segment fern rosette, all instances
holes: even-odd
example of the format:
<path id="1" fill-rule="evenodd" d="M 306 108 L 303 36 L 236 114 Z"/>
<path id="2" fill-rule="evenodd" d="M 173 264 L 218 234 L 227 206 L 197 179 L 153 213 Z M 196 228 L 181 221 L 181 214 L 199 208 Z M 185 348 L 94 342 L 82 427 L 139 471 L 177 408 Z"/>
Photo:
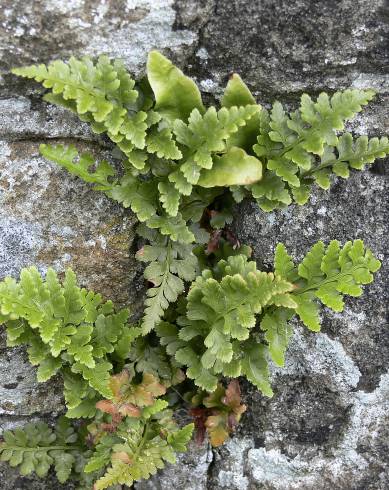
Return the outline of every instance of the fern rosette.
<path id="1" fill-rule="evenodd" d="M 30 363 L 37 367 L 38 381 L 45 382 L 57 374 L 63 376 L 66 417 L 60 419 L 55 430 L 42 422 L 5 432 L 0 447 L 1 458 L 27 475 L 33 472 L 43 478 L 53 466 L 59 481 L 78 480 L 80 490 L 100 490 L 145 479 L 176 459 L 175 453 L 185 451 L 193 431 L 193 423 L 180 428 L 172 415 L 179 399 L 184 399 L 195 422 L 198 443 L 207 432 L 212 446 L 219 446 L 231 435 L 245 410 L 237 377 L 244 376 L 266 396 L 274 394 L 269 379 L 270 363 L 284 366 L 286 350 L 293 331 L 290 321 L 295 316 L 311 331 L 320 331 L 320 304 L 339 312 L 344 309 L 344 295 L 361 296 L 363 286 L 370 283 L 381 264 L 361 241 L 316 243 L 297 266 L 282 244 L 277 244 L 273 272 L 259 271 L 248 246 L 242 246 L 231 228 L 235 204 L 252 196 L 264 212 L 308 201 L 313 183 L 326 190 L 334 177 L 347 178 L 353 168 L 358 170 L 389 153 L 388 138 L 353 137 L 344 127 L 374 96 L 373 91 L 352 89 L 318 96 L 316 100 L 303 93 L 298 108 L 288 114 L 280 102 L 275 102 L 269 112 L 260 106 L 237 73 L 230 77 L 219 107 L 205 107 L 196 84 L 159 52 L 151 51 L 147 63 L 147 80 L 134 81 L 121 61 L 102 56 L 95 61 L 87 57 L 13 69 L 14 74 L 36 80 L 49 90 L 44 99 L 74 112 L 97 133 L 107 136 L 113 157 L 99 162 L 90 152 L 80 153 L 75 145 L 40 145 L 41 154 L 126 208 L 130 208 L 140 223 L 136 230 L 141 242 L 136 258 L 145 264 L 144 275 L 147 286 L 144 314 L 138 325 L 129 325 L 129 310 L 117 310 L 99 295 L 78 286 L 74 272 L 67 270 L 62 283 L 52 268 L 42 277 L 34 266 L 21 270 L 19 282 L 9 277 L 0 282 L 0 322 L 6 325 L 8 347 L 26 345 Z M 85 418 L 86 424 L 72 426 L 69 419 Z"/>

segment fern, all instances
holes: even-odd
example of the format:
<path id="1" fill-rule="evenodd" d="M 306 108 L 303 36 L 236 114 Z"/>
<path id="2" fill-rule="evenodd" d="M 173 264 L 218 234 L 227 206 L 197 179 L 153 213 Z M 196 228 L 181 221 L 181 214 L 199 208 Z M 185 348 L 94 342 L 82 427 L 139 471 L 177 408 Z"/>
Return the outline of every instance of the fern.
<path id="1" fill-rule="evenodd" d="M 181 395 L 193 404 L 190 413 L 194 418 L 199 442 L 207 431 L 213 446 L 220 445 L 231 435 L 246 407 L 241 404 L 239 384 L 233 378 L 225 388 L 219 378 L 244 376 L 266 396 L 273 395 L 269 380 L 269 361 L 282 366 L 293 330 L 289 321 L 296 315 L 312 332 L 320 329 L 320 303 L 336 311 L 343 311 L 345 294 L 358 297 L 381 265 L 360 239 L 342 246 L 335 240 L 326 247 L 322 242 L 316 243 L 297 267 L 281 243 L 276 248 L 273 272 L 261 272 L 249 257 L 251 251 L 227 228 L 233 218 L 234 203 L 252 195 L 264 211 L 307 202 L 313 183 L 328 190 L 333 174 L 342 178 L 389 153 L 388 138 L 355 138 L 343 128 L 373 97 L 373 91 L 346 90 L 330 96 L 321 93 L 315 102 L 305 93 L 297 110 L 288 114 L 280 102 L 274 102 L 270 113 L 260 106 L 237 73 L 231 76 L 221 100 L 221 108 L 205 108 L 197 85 L 161 54 L 153 50 L 147 60 L 147 80 L 134 82 L 122 63 L 101 55 L 96 62 L 85 58 L 15 69 L 15 74 L 36 80 L 49 90 L 44 99 L 74 112 L 97 133 L 106 133 L 112 143 L 114 162 L 98 161 L 89 153 L 80 153 L 75 146 L 40 145 L 41 154 L 133 212 L 141 223 L 137 231 L 143 242 L 136 259 L 147 264 L 143 274 L 150 286 L 146 294 L 144 315 L 138 326 L 128 326 L 128 310 L 115 311 L 112 302 L 103 302 L 102 296 L 78 287 L 74 273 L 67 270 L 62 285 L 51 268 L 43 279 L 35 268 L 22 269 L 19 282 L 7 277 L 0 284 L 0 322 L 6 325 L 8 346 L 27 345 L 30 362 L 37 367 L 38 380 L 44 382 L 59 372 L 63 376 L 67 418 L 88 418 L 90 424 L 76 433 L 68 422 L 61 420 L 54 431 L 45 424 L 33 424 L 6 434 L 0 446 L 1 458 L 27 474 L 34 472 L 44 477 L 52 465 L 61 483 L 72 477 L 80 481 L 80 489 L 102 489 L 118 485 L 130 486 L 136 481 L 153 475 L 168 462 L 175 462 L 175 452 L 185 451 L 193 430 L 193 423 L 179 429 L 167 407 Z M 171 387 L 183 382 L 181 393 Z M 200 388 L 193 391 L 190 379 Z"/>
<path id="2" fill-rule="evenodd" d="M 142 383 L 134 384 L 129 372 L 125 371 L 111 378 L 111 386 L 113 393 L 113 400 L 100 401 L 97 406 L 103 412 L 111 415 L 113 424 L 103 425 L 94 429 L 97 434 L 102 430 L 104 434 L 98 436 L 99 440 L 95 452 L 89 460 L 85 468 L 85 472 L 92 472 L 110 465 L 103 476 L 96 481 L 94 488 L 103 489 L 116 484 L 131 486 L 133 482 L 140 479 L 147 478 L 158 470 L 164 467 L 164 461 L 175 463 L 175 452 L 184 451 L 193 431 L 193 423 L 179 429 L 173 420 L 171 410 L 166 410 L 167 402 L 154 398 L 165 393 L 165 388 L 151 375 L 144 375 Z"/>
<path id="3" fill-rule="evenodd" d="M 0 322 L 7 326 L 7 345 L 13 346 L 26 344 L 30 362 L 34 365 L 38 365 L 37 377 L 40 382 L 46 381 L 68 365 L 71 371 L 65 371 L 65 396 L 71 410 L 78 408 L 78 416 L 93 416 L 93 403 L 85 406 L 85 415 L 80 415 L 80 410 L 84 397 L 94 400 L 98 392 L 104 396 L 110 396 L 108 382 L 112 365 L 108 356 L 114 352 L 116 343 L 130 332 L 134 337 L 139 334 L 139 330 L 127 326 L 129 312 L 125 309 L 115 313 L 112 302 L 103 302 L 101 295 L 79 288 L 74 273 L 68 268 L 62 286 L 54 270 L 48 269 L 44 281 L 36 268 L 32 267 L 21 271 L 19 283 L 9 277 L 0 283 Z"/>
<path id="4" fill-rule="evenodd" d="M 132 346 L 128 356 L 129 362 L 125 363 L 129 370 L 134 370 L 139 373 L 147 373 L 159 378 L 162 384 L 167 387 L 181 383 L 185 378 L 185 374 L 178 366 L 175 360 L 168 355 L 165 348 L 148 336 L 148 337 L 138 337 Z"/>
<path id="5" fill-rule="evenodd" d="M 338 137 L 338 132 L 344 129 L 344 123 L 355 116 L 374 96 L 373 91 L 349 90 L 337 92 L 331 97 L 322 92 L 315 103 L 307 94 L 302 94 L 300 108 L 289 115 L 279 102 L 275 103 L 270 114 L 262 109 L 260 116 L 260 132 L 257 143 L 253 148 L 255 152 L 266 164 L 266 171 L 262 181 L 253 185 L 250 189 L 262 209 L 268 211 L 291 204 L 292 200 L 299 204 L 305 204 L 309 197 L 311 184 L 315 182 L 324 189 L 329 189 L 331 172 L 346 179 L 349 175 L 349 167 L 361 170 L 365 163 L 371 163 L 377 158 L 383 158 L 389 151 L 388 138 L 374 138 L 369 141 L 365 135 L 354 142 L 350 132 Z"/>
<path id="6" fill-rule="evenodd" d="M 173 122 L 177 119 L 186 120 L 194 108 L 201 113 L 205 112 L 200 93 L 195 83 L 185 75 L 167 59 L 160 53 L 156 51 L 151 51 L 148 56 L 147 67 L 148 80 L 155 96 L 155 109 L 167 120 Z"/>
<path id="7" fill-rule="evenodd" d="M 128 74 L 120 61 L 111 62 L 106 56 L 101 56 L 95 64 L 85 56 L 81 61 L 71 57 L 68 63 L 57 60 L 47 65 L 36 65 L 12 70 L 17 75 L 32 78 L 42 83 L 44 87 L 51 89 L 53 96 L 49 96 L 48 100 L 72 109 L 82 116 L 84 120 L 92 123 L 92 129 L 98 132 L 106 131 L 109 137 L 117 142 L 124 138 L 128 140 L 135 146 L 142 146 L 131 131 L 133 120 L 127 108 L 129 106 L 137 109 L 136 102 L 138 98 L 138 91 L 134 89 L 135 83 Z"/>
<path id="8" fill-rule="evenodd" d="M 85 153 L 81 155 L 78 154 L 78 150 L 72 145 L 66 147 L 62 145 L 52 145 L 40 144 L 40 150 L 41 154 L 48 159 L 54 161 L 60 166 L 66 169 L 74 175 L 81 178 L 86 182 L 95 184 L 95 190 L 107 191 L 113 187 L 109 180 L 111 177 L 115 176 L 116 173 L 114 169 L 108 162 L 104 161 L 100 162 L 94 171 L 90 171 L 91 167 L 95 164 L 95 160 L 92 155 Z"/>
<path id="9" fill-rule="evenodd" d="M 58 480 L 62 483 L 68 480 L 74 470 L 75 465 L 78 458 L 82 457 L 82 453 L 85 451 L 80 444 L 79 438 L 76 431 L 72 428 L 66 419 L 62 417 L 59 421 L 55 430 L 53 430 L 46 424 L 42 422 L 32 423 L 28 424 L 22 428 L 18 428 L 13 431 L 5 431 L 3 435 L 4 441 L 0 443 L 0 460 L 8 462 L 13 467 L 19 467 L 20 473 L 24 476 L 28 475 L 34 472 L 38 477 L 43 478 L 48 474 L 49 469 L 53 466 Z"/>
<path id="10" fill-rule="evenodd" d="M 143 247 L 136 254 L 137 259 L 143 262 L 150 262 L 145 270 L 144 275 L 147 280 L 153 284 L 153 287 L 147 290 L 147 298 L 145 302 L 145 314 L 142 322 L 143 334 L 147 333 L 155 327 L 161 320 L 164 313 L 170 303 L 175 302 L 180 294 L 184 292 L 184 281 L 191 281 L 195 278 L 197 262 L 196 257 L 193 255 L 191 246 L 172 241 L 171 239 L 162 237 L 144 227 L 137 230 L 141 235 L 150 240 L 151 244 Z"/>
<path id="11" fill-rule="evenodd" d="M 241 404 L 240 388 L 237 380 L 232 380 L 225 389 L 220 383 L 212 394 L 202 391 L 192 397 L 191 402 L 194 406 L 189 412 L 194 418 L 196 430 L 196 441 L 202 442 L 205 432 L 209 432 L 208 433 L 212 447 L 218 447 L 224 443 L 235 429 L 242 415 L 246 411 L 246 406 Z"/>
<path id="12" fill-rule="evenodd" d="M 203 168 L 203 174 L 207 175 L 206 171 L 213 167 L 212 153 L 224 153 L 226 149 L 226 143 L 231 135 L 237 132 L 240 126 L 244 126 L 251 117 L 258 112 L 259 107 L 255 105 L 249 105 L 240 107 L 223 108 L 218 111 L 213 107 L 209 108 L 207 112 L 202 116 L 198 110 L 194 109 L 190 115 L 188 125 L 180 120 L 176 120 L 174 124 L 174 132 L 179 143 L 189 148 L 189 151 L 184 163 L 181 164 L 180 169 L 187 182 L 194 185 L 198 183 Z M 220 184 L 215 183 L 214 186 Z"/>
<path id="13" fill-rule="evenodd" d="M 207 189 L 230 188 L 232 197 L 238 202 L 251 193 L 263 210 L 268 211 L 296 202 L 303 205 L 308 199 L 313 182 L 326 189 L 330 186 L 331 173 L 347 178 L 350 168 L 362 169 L 364 164 L 385 156 L 389 152 L 388 139 L 360 137 L 354 143 L 349 133 L 338 136 L 346 121 L 354 116 L 374 96 L 372 91 L 349 90 L 335 93 L 331 98 L 322 93 L 315 102 L 306 94 L 302 95 L 300 108 L 289 115 L 278 101 L 269 113 L 259 105 L 238 75 L 233 75 L 227 85 L 220 110 L 213 107 L 205 109 L 196 85 L 168 60 L 154 50 L 148 55 L 147 74 L 151 89 L 135 83 L 120 62 L 101 56 L 95 64 L 88 58 L 78 60 L 71 58 L 68 63 L 56 61 L 47 67 L 43 65 L 17 69 L 13 73 L 35 79 L 54 92 L 46 97 L 50 102 L 62 104 L 78 113 L 83 120 L 90 121 L 95 132 L 105 132 L 118 147 L 123 170 L 119 172 L 107 161 L 96 163 L 90 153 L 78 154 L 75 147 L 41 145 L 42 155 L 58 164 L 134 212 L 139 220 L 162 235 L 152 247 L 165 247 L 164 257 L 147 267 L 145 279 L 156 284 L 148 291 L 144 324 L 145 333 L 153 328 L 169 305 L 184 291 L 184 278 L 169 268 L 176 259 L 187 261 L 193 271 L 191 248 L 178 245 L 193 243 L 196 239 L 192 227 L 212 200 L 197 199 Z M 211 218 L 211 226 L 223 227 L 231 215 L 225 210 Z M 190 213 L 195 207 L 196 215 Z"/>
<path id="14" fill-rule="evenodd" d="M 285 353 L 292 331 L 287 322 L 296 314 L 310 330 L 316 331 L 320 329 L 317 299 L 336 311 L 343 310 L 343 294 L 358 296 L 362 293 L 361 285 L 370 283 L 380 264 L 369 249 L 365 250 L 362 240 L 347 243 L 342 249 L 337 241 L 332 241 L 326 250 L 322 242 L 318 242 L 296 269 L 282 244 L 277 245 L 275 260 L 275 275 L 258 271 L 255 263 L 242 255 L 232 256 L 217 263 L 213 270 L 204 270 L 192 285 L 188 294 L 185 315 L 178 318 L 178 326 L 166 324 L 157 325 L 156 331 L 170 355 L 174 355 L 178 363 L 188 367 L 186 373 L 201 388 L 211 392 L 216 389 L 219 374 L 230 377 L 245 376 L 267 396 L 273 395 L 268 378 L 268 358 L 271 357 L 276 364 L 283 365 Z M 258 319 L 260 328 L 265 334 L 262 340 L 256 327 Z"/>
<path id="15" fill-rule="evenodd" d="M 293 268 L 282 277 L 287 277 L 296 273 L 298 277 L 296 283 L 298 287 L 293 294 L 293 298 L 297 304 L 296 312 L 305 325 L 310 329 L 316 331 L 320 329 L 318 314 L 318 307 L 315 299 L 319 299 L 323 304 L 337 312 L 342 311 L 344 306 L 343 295 L 360 296 L 362 292 L 362 285 L 372 283 L 374 273 L 379 270 L 380 264 L 369 249 L 365 249 L 362 240 L 349 241 L 341 248 L 338 240 L 332 240 L 326 249 L 322 242 L 318 242 L 308 253 L 297 269 Z M 276 256 L 283 255 L 283 259 L 277 258 L 284 261 L 286 257 L 283 247 L 277 246 Z M 291 261 L 288 256 L 286 260 Z"/>
<path id="16" fill-rule="evenodd" d="M 215 391 L 219 372 L 227 376 L 236 377 L 242 374 L 246 376 L 267 394 L 272 393 L 267 378 L 267 364 L 262 361 L 266 354 L 266 348 L 251 351 L 249 339 L 251 330 L 255 327 L 256 317 L 267 306 L 273 305 L 293 308 L 297 306 L 290 294 L 294 287 L 290 282 L 272 274 L 258 271 L 254 262 L 250 262 L 244 255 L 238 255 L 219 262 L 213 271 L 207 269 L 196 279 L 189 292 L 187 302 L 186 315 L 177 319 L 181 328 L 177 332 L 177 338 L 182 341 L 182 346 L 174 338 L 175 351 L 168 347 L 168 352 L 175 355 L 176 360 L 187 367 L 187 376 L 193 379 L 197 385 L 208 391 Z M 161 342 L 165 345 L 164 330 L 157 328 L 157 334 L 162 336 Z M 242 348 L 245 353 L 242 360 Z"/>

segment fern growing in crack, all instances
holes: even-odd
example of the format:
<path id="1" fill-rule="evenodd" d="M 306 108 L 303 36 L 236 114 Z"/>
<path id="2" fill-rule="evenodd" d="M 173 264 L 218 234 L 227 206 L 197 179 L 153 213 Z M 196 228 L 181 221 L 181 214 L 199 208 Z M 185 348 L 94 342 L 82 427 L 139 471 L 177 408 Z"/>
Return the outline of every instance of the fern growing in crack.
<path id="1" fill-rule="evenodd" d="M 320 330 L 318 299 L 326 306 L 336 311 L 343 311 L 343 294 L 358 296 L 362 294 L 362 285 L 372 282 L 374 273 L 380 268 L 380 263 L 364 245 L 361 240 L 346 243 L 342 249 L 338 241 L 332 241 L 327 248 L 320 241 L 309 251 L 299 266 L 295 267 L 283 244 L 277 246 L 275 258 L 275 274 L 257 271 L 255 262 L 242 255 L 232 256 L 217 263 L 213 269 L 206 269 L 196 279 L 189 291 L 186 302 L 186 311 L 177 319 L 177 324 L 163 323 L 156 327 L 157 332 L 170 355 L 174 355 L 177 362 L 186 368 L 186 373 L 200 388 L 212 392 L 217 388 L 219 376 L 235 377 L 244 376 L 268 397 L 272 395 L 269 379 L 268 362 L 269 356 L 277 364 L 284 365 L 284 356 L 292 331 L 287 322 L 296 314 L 309 329 L 315 331 Z"/>
<path id="2" fill-rule="evenodd" d="M 64 378 L 64 395 L 69 409 L 68 417 L 94 416 L 96 399 L 100 396 L 110 396 L 108 382 L 112 365 L 110 355 L 115 353 L 115 346 L 124 337 L 129 344 L 140 333 L 139 329 L 128 325 L 129 310 L 114 311 L 113 302 L 103 302 L 101 295 L 80 288 L 77 284 L 75 274 L 68 268 L 62 286 L 54 270 L 48 269 L 44 281 L 36 268 L 32 267 L 22 270 L 19 283 L 10 277 L 0 283 L 0 322 L 7 326 L 7 346 L 26 345 L 30 363 L 38 366 L 37 375 L 38 381 L 43 382 L 48 380 L 58 372 L 63 370 Z"/>
<path id="3" fill-rule="evenodd" d="M 34 472 L 43 478 L 53 465 L 59 481 L 78 480 L 80 490 L 97 490 L 119 485 L 129 486 L 175 461 L 175 453 L 185 451 L 193 430 L 193 423 L 180 428 L 171 415 L 182 397 L 189 405 L 199 443 L 207 432 L 212 446 L 220 446 L 233 432 L 246 408 L 242 403 L 237 377 L 244 376 L 266 396 L 273 394 L 269 379 L 269 361 L 281 366 L 293 331 L 289 321 L 296 315 L 310 331 L 320 331 L 320 303 L 336 311 L 343 311 L 344 295 L 359 296 L 381 264 L 359 239 L 342 246 L 335 239 L 327 246 L 318 241 L 297 266 L 281 243 L 275 250 L 274 272 L 261 272 L 250 258 L 251 252 L 230 229 L 235 204 L 252 195 L 264 212 L 308 201 L 313 183 L 328 190 L 333 175 L 347 179 L 352 168 L 358 170 L 389 153 L 388 138 L 355 138 L 343 128 L 373 97 L 373 91 L 347 90 L 329 96 L 323 93 L 315 101 L 303 93 L 298 109 L 288 114 L 280 102 L 275 102 L 269 112 L 260 106 L 237 73 L 231 76 L 221 100 L 221 108 L 205 107 L 196 84 L 161 54 L 153 50 L 147 60 L 147 83 L 134 81 L 122 62 L 102 56 L 96 61 L 85 58 L 15 69 L 15 74 L 36 80 L 49 90 L 44 99 L 74 112 L 98 134 L 103 133 L 112 141 L 112 159 L 97 161 L 90 153 L 80 153 L 75 146 L 41 144 L 41 154 L 133 212 L 141 223 L 136 231 L 145 243 L 135 256 L 146 265 L 143 273 L 148 285 L 143 316 L 138 325 L 128 325 L 128 310 L 115 311 L 111 302 L 103 302 L 102 296 L 78 287 L 73 272 L 67 271 L 62 285 L 52 268 L 43 279 L 34 267 L 22 270 L 19 283 L 9 277 L 0 283 L 0 322 L 6 325 L 8 346 L 26 345 L 31 364 L 38 366 L 38 380 L 44 382 L 59 372 L 63 379 L 67 418 L 85 418 L 88 424 L 74 430 L 68 421 L 60 420 L 55 430 L 40 422 L 5 434 L 0 446 L 1 458 L 25 474 Z"/>

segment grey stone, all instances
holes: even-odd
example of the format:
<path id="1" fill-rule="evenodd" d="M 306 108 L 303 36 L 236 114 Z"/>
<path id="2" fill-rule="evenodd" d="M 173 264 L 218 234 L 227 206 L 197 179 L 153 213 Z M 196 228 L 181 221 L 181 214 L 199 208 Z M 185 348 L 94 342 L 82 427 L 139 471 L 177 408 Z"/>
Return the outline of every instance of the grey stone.
<path id="1" fill-rule="evenodd" d="M 43 273 L 49 265 L 62 273 L 68 265 L 75 269 L 83 285 L 93 288 L 120 304 L 132 304 L 139 315 L 143 284 L 131 250 L 135 221 L 133 216 L 40 157 L 37 144 L 51 140 L 90 149 L 99 157 L 110 157 L 107 146 L 73 115 L 43 102 L 38 85 L 9 74 L 10 67 L 77 55 L 106 53 L 121 58 L 135 75 L 143 74 L 148 50 L 159 48 L 196 79 L 207 101 L 217 101 L 232 71 L 240 73 L 260 102 L 265 105 L 277 98 L 293 108 L 303 90 L 315 94 L 347 87 L 374 88 L 379 94 L 373 103 L 348 126 L 356 134 L 382 135 L 388 132 L 388 12 L 383 0 L 343 0 L 339 1 L 285 0 L 136 0 L 107 1 L 3 0 L 0 18 L 0 278 L 8 274 L 16 276 L 22 267 L 35 263 Z M 314 335 L 295 322 L 295 332 L 287 354 L 286 368 L 271 368 L 275 397 L 266 399 L 247 383 L 243 383 L 243 396 L 248 409 L 235 436 L 224 447 L 211 451 L 205 446 L 192 446 L 190 451 L 151 480 L 135 485 L 140 490 L 174 487 L 187 490 L 257 490 L 385 489 L 389 487 L 389 415 L 388 368 L 389 364 L 388 301 L 388 177 L 384 166 L 378 162 L 369 171 L 354 173 L 348 181 L 337 179 L 329 191 L 315 190 L 308 205 L 265 214 L 249 201 L 238 206 L 234 230 L 242 242 L 252 245 L 254 258 L 265 268 L 271 268 L 276 242 L 283 241 L 296 261 L 301 259 L 313 242 L 362 238 L 383 262 L 383 268 L 361 298 L 348 299 L 343 314 L 322 311 L 323 332 Z M 50 421 L 63 410 L 60 380 L 38 386 L 23 349 L 6 349 L 3 335 L 0 344 L 0 426 L 3 430 L 41 417 Z M 0 484 L 1 490 L 73 488 L 59 485 L 55 479 L 22 478 L 13 470 L 2 464 Z"/>

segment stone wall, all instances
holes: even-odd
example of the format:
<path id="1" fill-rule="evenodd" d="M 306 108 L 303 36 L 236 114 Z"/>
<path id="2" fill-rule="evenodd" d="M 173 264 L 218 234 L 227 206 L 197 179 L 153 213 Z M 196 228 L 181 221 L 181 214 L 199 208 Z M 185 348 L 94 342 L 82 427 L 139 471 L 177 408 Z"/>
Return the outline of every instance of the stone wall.
<path id="1" fill-rule="evenodd" d="M 132 249 L 134 217 L 39 156 L 38 144 L 48 140 L 69 143 L 77 139 L 100 155 L 107 153 L 103 143 L 71 114 L 43 103 L 38 85 L 9 75 L 10 67 L 77 55 L 106 53 L 123 59 L 131 71 L 138 75 L 144 71 L 147 52 L 154 47 L 161 50 L 195 78 L 208 100 L 217 100 L 232 70 L 240 73 L 263 105 L 277 98 L 293 106 L 303 90 L 311 93 L 348 87 L 374 88 L 378 94 L 374 102 L 349 127 L 356 134 L 382 135 L 388 132 L 388 13 L 383 0 L 99 0 L 1 0 L 0 21 L 0 277 L 17 274 L 22 267 L 35 263 L 43 272 L 50 265 L 62 272 L 68 265 L 74 268 L 84 285 L 90 286 L 121 304 L 133 303 L 135 312 L 140 310 L 143 285 Z M 264 214 L 251 202 L 242 203 L 235 227 L 240 239 L 253 247 L 255 256 L 262 265 L 270 266 L 276 242 L 283 241 L 298 260 L 316 240 L 363 238 L 384 263 L 375 283 L 367 288 L 362 298 L 348 299 L 343 314 L 323 312 L 323 332 L 309 335 L 298 323 L 287 357 L 287 368 L 272 370 L 275 397 L 268 401 L 246 383 L 243 396 L 249 408 L 235 437 L 219 450 L 193 446 L 190 452 L 151 481 L 135 485 L 139 489 L 221 490 L 358 489 L 385 489 L 389 487 L 389 333 L 386 321 L 388 310 L 388 175 L 381 161 L 364 173 L 354 173 L 348 182 L 338 180 L 328 192 L 317 190 L 305 208 L 292 206 L 285 211 Z M 52 419 L 63 410 L 60 387 L 56 382 L 37 385 L 23 349 L 6 349 L 3 335 L 0 344 L 0 425 L 2 429 L 40 418 Z M 0 489 L 63 489 L 54 479 L 23 478 L 3 464 L 0 468 Z"/>

